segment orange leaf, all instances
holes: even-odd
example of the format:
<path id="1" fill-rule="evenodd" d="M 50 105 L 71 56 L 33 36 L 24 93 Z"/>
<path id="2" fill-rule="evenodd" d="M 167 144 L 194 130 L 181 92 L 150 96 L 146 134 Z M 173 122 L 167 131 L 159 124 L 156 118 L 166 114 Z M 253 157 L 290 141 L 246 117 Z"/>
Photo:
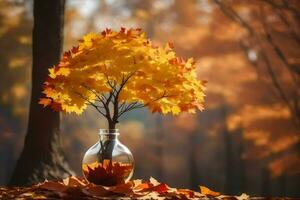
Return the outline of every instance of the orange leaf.
<path id="1" fill-rule="evenodd" d="M 129 194 L 133 192 L 133 182 L 127 182 L 129 183 L 120 184 L 110 189 L 110 191 L 117 193 L 124 194 Z"/>
<path id="2" fill-rule="evenodd" d="M 40 188 L 41 188 L 53 191 L 59 192 L 63 192 L 67 190 L 68 188 L 69 187 L 59 182 L 51 181 L 46 181 L 41 184 L 37 186 Z"/>
<path id="3" fill-rule="evenodd" d="M 87 180 L 98 185 L 113 186 L 124 183 L 124 178 L 122 177 L 127 177 L 131 171 L 132 169 L 132 165 L 119 163 L 120 162 L 112 162 L 109 160 L 104 160 L 103 163 L 94 162 L 94 163 L 87 164 L 83 164 L 82 168 Z"/>
<path id="4" fill-rule="evenodd" d="M 142 183 L 138 185 L 135 187 L 135 190 L 142 190 L 147 189 L 151 187 L 152 187 L 154 186 L 150 183 Z"/>
<path id="5" fill-rule="evenodd" d="M 200 186 L 200 193 L 205 195 L 215 197 L 220 195 L 220 193 L 218 192 L 213 191 L 208 188 L 204 186 Z"/>
<path id="6" fill-rule="evenodd" d="M 159 184 L 159 185 L 147 188 L 144 189 L 138 192 L 156 192 L 160 194 L 163 193 L 167 192 L 169 188 L 168 185 L 167 185 L 163 183 Z"/>
<path id="7" fill-rule="evenodd" d="M 64 185 L 68 186 L 73 187 L 85 186 L 87 184 L 85 183 L 78 178 L 74 176 L 72 176 L 64 179 L 63 180 Z"/>
<path id="8" fill-rule="evenodd" d="M 83 189 L 82 188 L 82 192 L 88 195 L 97 196 L 102 196 L 100 197 L 108 196 L 114 194 L 110 191 L 106 190 L 103 186 L 97 185 L 92 185 L 87 187 Z"/>
<path id="9" fill-rule="evenodd" d="M 48 98 L 40 98 L 39 102 L 38 103 L 42 105 L 44 106 L 42 107 L 45 107 L 51 104 L 52 100 Z"/>
<path id="10" fill-rule="evenodd" d="M 176 193 L 184 195 L 190 198 L 194 198 L 195 195 L 193 191 L 186 189 L 177 189 Z"/>
<path id="11" fill-rule="evenodd" d="M 162 183 L 160 185 L 156 186 L 153 188 L 156 192 L 160 193 L 164 193 L 168 191 L 169 188 L 166 184 Z"/>

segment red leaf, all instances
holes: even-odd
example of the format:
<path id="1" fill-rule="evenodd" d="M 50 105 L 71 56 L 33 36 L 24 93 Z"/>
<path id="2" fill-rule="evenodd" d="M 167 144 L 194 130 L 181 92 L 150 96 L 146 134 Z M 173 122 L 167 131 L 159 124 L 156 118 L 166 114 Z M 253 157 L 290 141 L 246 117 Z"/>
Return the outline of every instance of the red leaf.
<path id="1" fill-rule="evenodd" d="M 71 50 L 72 53 L 74 54 L 78 52 L 79 48 L 79 46 L 73 46 L 73 48 Z"/>
<path id="2" fill-rule="evenodd" d="M 174 48 L 174 44 L 172 42 L 168 42 L 168 46 L 172 49 Z"/>
<path id="3" fill-rule="evenodd" d="M 54 102 L 53 101 L 51 105 L 50 105 L 52 110 L 56 111 L 59 112 L 57 111 L 62 111 L 62 107 L 60 103 Z"/>
<path id="4" fill-rule="evenodd" d="M 156 192 L 160 194 L 163 193 L 167 192 L 169 188 L 166 184 L 163 183 L 159 184 L 159 185 L 147 188 L 144 189 L 138 192 Z"/>

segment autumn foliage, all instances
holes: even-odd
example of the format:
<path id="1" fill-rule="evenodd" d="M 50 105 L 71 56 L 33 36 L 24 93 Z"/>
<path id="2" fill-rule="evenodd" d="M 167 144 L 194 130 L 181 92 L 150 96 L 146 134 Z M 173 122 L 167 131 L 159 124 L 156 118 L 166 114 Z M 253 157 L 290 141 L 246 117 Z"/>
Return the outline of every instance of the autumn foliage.
<path id="1" fill-rule="evenodd" d="M 47 198 L 54 199 L 209 199 L 207 198 L 221 199 L 244 200 L 249 199 L 249 195 L 243 194 L 240 196 L 226 196 L 202 186 L 199 187 L 199 192 L 186 189 L 173 188 L 164 183 L 160 183 L 155 179 L 151 177 L 149 181 L 136 180 L 110 187 L 106 187 L 89 183 L 85 180 L 78 177 L 70 177 L 60 181 L 46 181 L 42 183 L 25 188 L 0 188 L 0 198 L 13 199 L 17 198 L 24 199 L 43 199 Z"/>
<path id="2" fill-rule="evenodd" d="M 176 115 L 182 111 L 193 113 L 198 109 L 203 110 L 204 94 L 204 82 L 197 79 L 194 60 L 190 58 L 186 60 L 177 56 L 173 50 L 173 46 L 170 42 L 164 47 L 158 47 L 153 44 L 140 29 L 128 29 L 122 28 L 118 33 L 109 29 L 99 33 L 90 33 L 84 36 L 79 45 L 64 53 L 60 63 L 49 69 L 49 76 L 45 82 L 43 92 L 47 97 L 40 100 L 40 104 L 46 106 L 50 106 L 53 110 L 62 111 L 69 113 L 73 112 L 79 114 L 83 112 L 87 105 L 92 105 L 113 124 L 117 123 L 118 118 L 124 113 L 136 108 L 147 107 L 153 112 L 159 112 L 164 114 L 171 113 Z M 113 104 L 113 117 L 111 111 L 110 104 Z"/>
<path id="3" fill-rule="evenodd" d="M 124 183 L 124 181 L 129 175 L 132 171 L 133 166 L 129 164 L 125 164 L 118 162 L 113 162 L 109 160 L 104 160 L 103 163 L 96 162 L 89 164 L 83 164 L 82 168 L 85 176 L 87 180 L 98 185 L 102 185 L 109 186 L 117 185 L 123 183 Z"/>

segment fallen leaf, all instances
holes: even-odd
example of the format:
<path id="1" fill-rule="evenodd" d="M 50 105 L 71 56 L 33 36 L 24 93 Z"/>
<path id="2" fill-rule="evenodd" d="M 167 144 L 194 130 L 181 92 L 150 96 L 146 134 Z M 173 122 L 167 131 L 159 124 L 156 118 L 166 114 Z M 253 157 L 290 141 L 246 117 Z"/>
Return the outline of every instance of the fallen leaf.
<path id="1" fill-rule="evenodd" d="M 142 183 L 136 186 L 134 189 L 138 191 L 141 190 L 147 189 L 154 186 L 153 185 L 153 184 L 146 182 L 144 183 Z"/>
<path id="2" fill-rule="evenodd" d="M 248 200 L 249 199 L 249 195 L 245 194 L 247 193 L 243 193 L 239 196 L 237 196 L 235 197 L 239 200 Z"/>
<path id="3" fill-rule="evenodd" d="M 186 189 L 177 189 L 176 193 L 185 195 L 186 196 L 190 198 L 194 198 L 195 195 L 193 191 Z"/>
<path id="4" fill-rule="evenodd" d="M 218 192 L 213 191 L 208 188 L 204 186 L 200 186 L 200 193 L 205 195 L 215 197 L 220 195 L 220 193 Z"/>
<path id="5" fill-rule="evenodd" d="M 89 186 L 83 189 L 82 190 L 83 193 L 88 195 L 95 196 L 101 196 L 99 197 L 109 196 L 115 193 L 112 192 L 107 190 L 102 186 L 96 185 L 92 185 L 90 186 Z"/>
<path id="6" fill-rule="evenodd" d="M 135 187 L 136 186 L 142 184 L 143 180 L 142 182 L 142 179 L 134 179 L 136 180 L 132 180 L 132 181 Z"/>
<path id="7" fill-rule="evenodd" d="M 154 185 L 155 186 L 159 185 L 161 183 L 159 182 L 155 179 L 156 178 L 150 177 L 150 180 L 149 178 L 150 183 Z"/>
<path id="8" fill-rule="evenodd" d="M 63 180 L 64 185 L 68 186 L 73 187 L 85 186 L 87 184 L 85 183 L 81 180 L 78 178 L 74 176 L 69 177 L 64 179 Z"/>
<path id="9" fill-rule="evenodd" d="M 142 190 L 138 191 L 141 192 L 156 192 L 160 194 L 163 193 L 167 192 L 169 188 L 166 184 L 162 183 L 159 183 L 161 184 L 152 187 L 146 188 Z"/>
<path id="10" fill-rule="evenodd" d="M 44 182 L 37 186 L 40 188 L 49 190 L 59 192 L 63 192 L 67 190 L 68 188 L 69 187 L 59 182 L 53 181 L 47 181 L 47 180 Z"/>
<path id="11" fill-rule="evenodd" d="M 133 192 L 133 188 L 134 184 L 133 182 L 129 182 L 127 183 L 121 184 L 111 188 L 109 188 L 109 190 L 115 193 L 124 194 L 132 194 Z"/>
<path id="12" fill-rule="evenodd" d="M 200 186 L 201 193 L 189 189 L 171 188 L 166 183 L 161 183 L 154 178 L 150 178 L 149 181 L 144 182 L 141 180 L 133 180 L 126 183 L 119 184 L 115 186 L 109 187 L 98 185 L 91 183 L 82 178 L 74 176 L 72 176 L 65 179 L 57 181 L 48 181 L 29 187 L 19 187 L 6 189 L 0 187 L 0 199 L 50 199 L 54 198 L 63 199 L 137 199 L 141 200 L 152 199 L 181 199 L 185 200 L 194 199 L 209 199 L 211 198 L 223 200 L 248 200 L 249 196 L 243 193 L 241 196 L 234 196 L 220 195 L 220 193 L 213 191 L 204 186 Z"/>

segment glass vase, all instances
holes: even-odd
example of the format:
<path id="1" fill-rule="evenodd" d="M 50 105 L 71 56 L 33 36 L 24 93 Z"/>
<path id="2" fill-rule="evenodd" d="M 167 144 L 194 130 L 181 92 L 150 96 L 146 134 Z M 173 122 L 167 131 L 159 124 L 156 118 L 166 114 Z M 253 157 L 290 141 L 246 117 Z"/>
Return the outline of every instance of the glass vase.
<path id="1" fill-rule="evenodd" d="M 86 179 L 90 182 L 98 185 L 109 186 L 113 186 L 124 183 L 130 180 L 133 174 L 134 168 L 134 160 L 132 154 L 129 149 L 120 142 L 118 138 L 119 133 L 117 129 L 100 129 L 100 137 L 98 142 L 88 149 L 83 158 L 82 167 L 83 173 Z"/>

